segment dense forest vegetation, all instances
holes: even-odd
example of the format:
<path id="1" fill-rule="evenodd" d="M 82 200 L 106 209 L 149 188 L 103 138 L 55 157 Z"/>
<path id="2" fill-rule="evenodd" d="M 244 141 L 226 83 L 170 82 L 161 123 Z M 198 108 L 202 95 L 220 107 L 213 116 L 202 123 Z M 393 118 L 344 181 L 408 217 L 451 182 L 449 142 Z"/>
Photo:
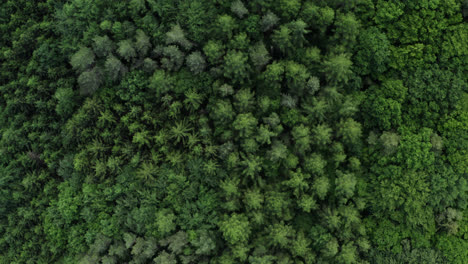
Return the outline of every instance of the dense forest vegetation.
<path id="1" fill-rule="evenodd" d="M 0 5 L 0 263 L 90 263 L 222 264 L 395 263 L 468 264 L 468 0 L 121 0 L 4 0 Z"/>

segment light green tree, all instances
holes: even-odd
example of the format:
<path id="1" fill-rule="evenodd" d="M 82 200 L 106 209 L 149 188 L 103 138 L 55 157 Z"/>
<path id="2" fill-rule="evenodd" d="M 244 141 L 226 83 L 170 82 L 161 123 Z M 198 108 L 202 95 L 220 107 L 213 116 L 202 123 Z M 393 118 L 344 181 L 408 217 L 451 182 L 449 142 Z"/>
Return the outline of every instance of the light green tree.
<path id="1" fill-rule="evenodd" d="M 281 25 L 280 28 L 274 31 L 272 37 L 271 36 L 272 41 L 277 49 L 281 51 L 284 54 L 288 54 L 290 53 L 293 46 L 292 41 L 291 43 L 292 37 L 292 33 L 289 27 L 285 25 Z"/>
<path id="2" fill-rule="evenodd" d="M 150 39 L 145 33 L 145 32 L 139 29 L 136 31 L 135 42 L 135 46 L 136 50 L 141 57 L 147 56 L 146 55 L 151 47 L 151 44 Z"/>
<path id="3" fill-rule="evenodd" d="M 351 66 L 352 66 L 352 62 L 347 54 L 341 54 L 335 55 L 330 57 L 324 61 L 323 66 L 323 70 L 325 74 L 327 81 L 332 84 L 339 84 L 341 83 L 346 84 L 351 77 L 352 73 Z"/>
<path id="4" fill-rule="evenodd" d="M 102 36 L 98 36 L 94 37 L 93 42 L 93 49 L 96 55 L 100 57 L 105 57 L 111 54 L 113 51 L 115 47 L 113 46 L 115 46 L 111 39 L 106 35 Z"/>
<path id="5" fill-rule="evenodd" d="M 244 16 L 248 14 L 248 11 L 244 4 L 239 0 L 235 0 L 237 1 L 232 2 L 231 7 L 231 11 L 236 14 L 239 18 L 243 18 Z"/>
<path id="6" fill-rule="evenodd" d="M 296 145 L 296 147 L 300 153 L 305 153 L 310 148 L 311 140 L 312 140 L 310 134 L 311 133 L 309 127 L 305 126 L 302 124 L 294 127 L 292 131 L 292 135 Z"/>
<path id="7" fill-rule="evenodd" d="M 192 52 L 189 56 L 188 54 L 186 61 L 187 65 L 192 72 L 196 74 L 203 72 L 206 66 L 206 64 L 205 60 L 202 55 L 201 52 L 197 51 L 196 52 Z"/>
<path id="8" fill-rule="evenodd" d="M 86 72 L 81 73 L 77 80 L 80 88 L 80 94 L 85 95 L 89 95 L 95 92 L 99 87 L 101 83 L 101 75 L 100 71 L 96 68 L 91 69 L 93 70 L 84 71 Z"/>
<path id="9" fill-rule="evenodd" d="M 107 78 L 112 81 L 116 81 L 120 78 L 123 77 L 127 70 L 126 68 L 119 59 L 112 55 L 110 55 L 106 60 L 104 64 L 104 71 L 106 74 Z"/>
<path id="10" fill-rule="evenodd" d="M 259 70 L 263 68 L 270 61 L 271 57 L 263 42 L 259 42 L 249 48 L 249 56 L 257 70 Z"/>
<path id="11" fill-rule="evenodd" d="M 252 135 L 255 132 L 258 121 L 252 114 L 253 113 L 247 113 L 245 114 L 238 114 L 236 118 L 233 123 L 233 128 L 238 131 L 239 131 L 239 135 L 242 137 L 248 137 Z"/>
<path id="12" fill-rule="evenodd" d="M 134 58 L 135 58 L 137 54 L 135 48 L 134 50 L 133 43 L 129 40 L 123 40 L 118 43 L 118 47 L 117 51 L 120 56 L 128 62 L 129 62 Z"/>
<path id="13" fill-rule="evenodd" d="M 339 126 L 338 130 L 337 132 L 338 136 L 342 137 L 344 143 L 351 144 L 356 144 L 360 139 L 362 135 L 362 133 L 361 124 L 357 122 L 351 118 L 347 118 L 347 119 L 340 122 L 338 126 Z"/>
<path id="14" fill-rule="evenodd" d="M 279 22 L 279 18 L 273 13 L 270 11 L 269 11 L 262 17 L 261 22 L 261 26 L 263 31 L 265 32 L 270 30 Z"/>
<path id="15" fill-rule="evenodd" d="M 72 65 L 73 69 L 79 73 L 83 72 L 91 67 L 95 60 L 95 56 L 91 49 L 90 49 L 86 47 L 82 47 L 74 54 L 73 54 L 70 60 L 70 64 Z"/>
<path id="16" fill-rule="evenodd" d="M 329 125 L 323 124 L 315 127 L 312 131 L 312 135 L 314 144 L 321 146 L 328 144 L 331 142 L 332 133 L 332 129 L 327 126 Z"/>
<path id="17" fill-rule="evenodd" d="M 250 70 L 250 66 L 247 62 L 248 60 L 248 56 L 242 52 L 233 50 L 230 50 L 225 57 L 224 62 L 224 76 L 231 79 L 235 82 L 241 84 L 245 82 L 248 78 Z"/>
<path id="18" fill-rule="evenodd" d="M 217 23 L 222 34 L 223 33 L 228 38 L 226 39 L 231 39 L 234 30 L 237 26 L 235 20 L 231 16 L 227 15 L 220 15 L 217 20 Z"/>
<path id="19" fill-rule="evenodd" d="M 250 224 L 246 216 L 239 214 L 235 213 L 231 215 L 226 217 L 225 220 L 221 221 L 219 225 L 220 230 L 222 233 L 224 238 L 229 244 L 233 245 L 239 243 L 246 243 L 249 239 L 251 231 Z"/>
<path id="20" fill-rule="evenodd" d="M 179 24 L 174 24 L 176 25 L 173 25 L 170 31 L 166 33 L 166 44 L 177 44 L 181 46 L 187 50 L 192 49 L 190 48 L 194 45 L 187 39 L 186 40 L 185 34 Z"/>

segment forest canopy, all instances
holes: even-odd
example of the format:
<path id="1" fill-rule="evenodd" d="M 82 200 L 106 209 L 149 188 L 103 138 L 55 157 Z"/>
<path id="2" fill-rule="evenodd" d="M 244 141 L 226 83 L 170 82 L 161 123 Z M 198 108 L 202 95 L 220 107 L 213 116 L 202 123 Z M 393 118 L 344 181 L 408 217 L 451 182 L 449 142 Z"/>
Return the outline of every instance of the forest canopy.
<path id="1" fill-rule="evenodd" d="M 5 0 L 0 5 L 0 263 L 81 263 L 232 264 L 237 263 L 274 264 L 468 263 L 468 1 L 462 0 L 250 0 Z"/>

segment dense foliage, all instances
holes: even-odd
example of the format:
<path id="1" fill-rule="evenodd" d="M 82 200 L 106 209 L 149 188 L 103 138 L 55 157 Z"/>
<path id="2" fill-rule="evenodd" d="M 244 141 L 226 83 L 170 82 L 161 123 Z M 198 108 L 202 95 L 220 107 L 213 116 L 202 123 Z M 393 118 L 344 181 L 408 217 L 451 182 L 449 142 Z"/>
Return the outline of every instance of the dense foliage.
<path id="1" fill-rule="evenodd" d="M 194 263 L 263 263 L 468 263 L 468 0 L 251 0 L 10 0 L 0 3 L 0 263 L 155 263 L 159 264 Z"/>

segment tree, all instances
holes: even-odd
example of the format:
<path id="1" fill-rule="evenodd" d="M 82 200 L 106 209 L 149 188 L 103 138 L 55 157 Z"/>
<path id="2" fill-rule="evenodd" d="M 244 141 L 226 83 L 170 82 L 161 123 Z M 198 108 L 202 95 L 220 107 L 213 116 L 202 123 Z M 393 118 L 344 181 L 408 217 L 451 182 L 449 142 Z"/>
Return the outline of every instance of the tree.
<path id="1" fill-rule="evenodd" d="M 387 38 L 387 36 L 383 33 L 376 27 L 372 27 L 359 34 L 359 49 L 357 53 L 354 58 L 359 73 L 364 75 L 368 74 L 383 73 L 387 69 L 387 65 L 389 61 L 390 55 L 390 43 Z"/>
<path id="2" fill-rule="evenodd" d="M 345 149 L 342 143 L 338 142 L 334 142 L 331 147 L 331 151 L 333 155 L 332 158 L 332 162 L 333 160 L 335 164 L 335 168 L 338 167 L 339 164 L 343 163 L 346 159 L 347 156 L 345 152 Z M 352 145 L 351 147 L 353 147 Z"/>
<path id="3" fill-rule="evenodd" d="M 284 185 L 292 189 L 293 189 L 293 193 L 295 197 L 301 197 L 301 202 L 300 200 L 299 205 L 304 209 L 311 209 L 309 208 L 305 208 L 301 205 L 306 205 L 307 202 L 311 202 L 310 197 L 306 197 L 308 196 L 302 194 L 307 190 L 309 186 L 307 182 L 305 181 L 311 176 L 308 174 L 304 174 L 301 169 L 296 170 L 298 171 L 292 171 L 292 170 L 287 174 L 289 174 L 289 178 L 288 180 L 283 182 Z"/>
<path id="4" fill-rule="evenodd" d="M 357 20 L 354 14 L 350 12 L 345 14 L 341 12 L 337 14 L 335 24 L 334 22 L 335 28 L 335 34 L 334 38 L 341 43 L 347 46 L 355 45 L 356 39 L 360 32 L 360 25 L 359 20 Z"/>
<path id="5" fill-rule="evenodd" d="M 98 57 L 106 57 L 112 53 L 114 49 L 115 49 L 114 44 L 110 38 L 106 35 L 102 36 L 98 36 L 94 37 L 93 41 L 94 41 L 93 45 L 93 49 L 95 53 Z"/>
<path id="6" fill-rule="evenodd" d="M 231 16 L 227 15 L 220 15 L 217 20 L 217 23 L 222 34 L 226 35 L 227 39 L 229 39 L 232 37 L 233 31 L 236 27 L 236 23 L 234 19 Z"/>
<path id="7" fill-rule="evenodd" d="M 363 107 L 366 111 L 367 120 L 370 122 L 375 122 L 380 129 L 385 130 L 389 130 L 393 128 L 397 128 L 402 122 L 402 105 L 397 101 L 393 99 L 389 98 L 387 99 L 381 96 L 381 94 L 372 94 L 374 95 L 364 102 Z"/>
<path id="8" fill-rule="evenodd" d="M 322 253 L 324 257 L 329 258 L 334 256 L 338 253 L 339 249 L 339 245 L 338 241 L 334 238 L 332 238 L 325 244 L 321 250 L 321 254 Z"/>
<path id="9" fill-rule="evenodd" d="M 129 249 L 133 246 L 135 242 L 137 237 L 135 237 L 137 236 L 131 233 L 124 233 L 123 235 L 123 239 L 125 243 L 125 247 L 128 249 Z"/>
<path id="10" fill-rule="evenodd" d="M 219 100 L 214 104 L 213 109 L 210 113 L 210 117 L 211 117 L 216 121 L 223 124 L 229 124 L 233 119 L 235 115 L 235 113 L 229 100 Z"/>
<path id="11" fill-rule="evenodd" d="M 265 32 L 270 30 L 279 22 L 279 18 L 273 13 L 270 11 L 269 11 L 262 17 L 261 24 L 262 30 Z"/>
<path id="12" fill-rule="evenodd" d="M 278 162 L 283 160 L 286 159 L 288 152 L 288 150 L 286 146 L 282 143 L 278 141 L 274 141 L 272 145 L 272 148 L 267 153 L 269 157 L 270 160 L 274 162 Z"/>
<path id="13" fill-rule="evenodd" d="M 153 260 L 155 264 L 177 264 L 177 262 L 176 257 L 172 254 L 167 253 L 166 251 L 163 251 Z"/>
<path id="14" fill-rule="evenodd" d="M 121 241 L 118 242 L 114 241 L 114 242 L 110 247 L 108 253 L 111 256 L 115 256 L 121 258 L 122 258 L 125 256 L 126 252 L 125 244 Z"/>
<path id="15" fill-rule="evenodd" d="M 352 73 L 351 67 L 353 62 L 349 59 L 349 55 L 343 54 L 333 56 L 329 57 L 323 64 L 325 76 L 328 82 L 332 84 L 338 84 L 342 83 L 346 84 L 350 78 Z"/>
<path id="16" fill-rule="evenodd" d="M 142 12 L 146 10 L 145 1 L 143 0 L 131 0 L 129 4 L 132 11 L 135 16 Z"/>
<path id="17" fill-rule="evenodd" d="M 225 57 L 224 62 L 224 76 L 233 80 L 234 82 L 242 84 L 248 79 L 250 68 L 249 64 L 247 62 L 249 57 L 242 52 L 238 51 L 230 50 Z"/>
<path id="18" fill-rule="evenodd" d="M 433 133 L 431 137 L 431 141 L 432 147 L 434 151 L 441 151 L 443 148 L 443 141 L 442 137 L 440 137 L 437 133 Z"/>
<path id="19" fill-rule="evenodd" d="M 129 40 L 123 40 L 118 43 L 118 47 L 117 51 L 120 56 L 128 62 L 129 62 L 134 58 L 135 58 L 137 54 L 135 50 L 131 41 Z"/>
<path id="20" fill-rule="evenodd" d="M 256 188 L 254 189 L 250 189 L 246 191 L 245 191 L 243 200 L 247 207 L 251 209 L 261 209 L 263 205 L 264 199 L 264 195 L 259 191 L 261 190 Z"/>
<path id="21" fill-rule="evenodd" d="M 310 246 L 311 242 L 304 233 L 305 232 L 299 231 L 301 232 L 298 232 L 295 238 L 292 243 L 292 250 L 294 255 L 304 257 L 302 258 L 307 259 L 308 256 L 312 255 Z"/>
<path id="22" fill-rule="evenodd" d="M 384 131 L 380 137 L 380 141 L 382 145 L 384 154 L 387 155 L 393 154 L 397 149 L 400 141 L 400 138 L 398 134 L 391 132 Z"/>
<path id="23" fill-rule="evenodd" d="M 270 237 L 269 243 L 275 247 L 286 248 L 291 242 L 291 238 L 294 237 L 295 233 L 292 227 L 281 222 L 281 223 L 276 224 L 272 225 L 268 228 L 269 230 L 269 239 Z"/>
<path id="24" fill-rule="evenodd" d="M 250 91 L 250 89 L 240 89 L 234 96 L 234 105 L 236 108 L 237 112 L 241 113 L 250 112 L 254 106 L 255 102 L 254 100 L 255 96 L 254 92 Z"/>
<path id="25" fill-rule="evenodd" d="M 255 131 L 258 122 L 256 118 L 251 114 L 253 113 L 247 113 L 245 114 L 238 114 L 236 118 L 233 123 L 233 128 L 239 131 L 239 135 L 242 137 L 248 137 L 252 135 Z"/>
<path id="26" fill-rule="evenodd" d="M 224 239 L 231 245 L 239 243 L 245 243 L 248 241 L 251 231 L 250 224 L 246 216 L 239 214 L 234 213 L 229 216 L 225 216 L 224 220 L 220 222 L 219 226 L 220 230 L 223 234 Z"/>
<path id="27" fill-rule="evenodd" d="M 297 0 L 280 0 L 276 6 L 275 4 L 275 6 L 281 14 L 282 17 L 287 20 L 291 20 L 294 17 L 296 17 L 301 7 L 301 1 Z"/>
<path id="28" fill-rule="evenodd" d="M 209 255 L 213 252 L 215 251 L 217 245 L 214 239 L 214 236 L 207 231 L 205 230 L 201 230 L 198 234 L 198 240 L 193 241 L 192 239 L 191 243 L 198 249 L 194 252 L 198 255 Z"/>
<path id="29" fill-rule="evenodd" d="M 257 184 L 260 179 L 261 181 L 261 179 L 258 175 L 258 173 L 262 170 L 261 163 L 262 165 L 262 160 L 261 158 L 256 156 L 248 155 L 241 163 L 244 169 L 242 170 L 242 174 L 250 178 L 254 183 L 255 184 Z"/>
<path id="30" fill-rule="evenodd" d="M 284 64 L 280 62 L 275 61 L 273 62 L 267 66 L 265 71 L 262 75 L 262 77 L 265 81 L 267 85 L 266 89 L 267 90 L 263 93 L 269 96 L 278 96 L 280 95 L 281 87 L 281 83 L 284 78 L 284 74 L 285 70 Z"/>
<path id="31" fill-rule="evenodd" d="M 341 247 L 340 253 L 338 254 L 337 259 L 339 262 L 340 263 L 346 264 L 355 263 L 357 257 L 356 246 L 354 246 L 352 242 L 349 242 Z"/>
<path id="32" fill-rule="evenodd" d="M 146 55 L 151 47 L 150 38 L 146 35 L 144 31 L 138 29 L 136 32 L 136 36 L 135 45 L 137 51 L 141 57 L 147 56 Z"/>
<path id="33" fill-rule="evenodd" d="M 65 118 L 71 114 L 75 105 L 75 101 L 73 100 L 75 96 L 75 94 L 72 89 L 72 88 L 68 87 L 66 88 L 61 88 L 57 89 L 54 95 L 54 98 L 58 100 L 55 110 L 58 115 Z"/>
<path id="34" fill-rule="evenodd" d="M 150 58 L 146 58 L 143 60 L 143 64 L 142 67 L 145 72 L 149 73 L 153 73 L 157 68 L 158 67 L 157 62 Z"/>
<path id="35" fill-rule="evenodd" d="M 173 25 L 170 31 L 166 33 L 166 44 L 178 44 L 187 50 L 190 50 L 193 45 L 189 40 L 187 40 L 183 31 L 179 24 L 174 24 L 176 25 Z"/>
<path id="36" fill-rule="evenodd" d="M 90 49 L 86 47 L 82 47 L 70 58 L 70 63 L 75 71 L 77 71 L 77 73 L 81 73 L 85 71 L 90 68 L 93 64 L 95 59 L 95 56 L 91 49 Z"/>
<path id="37" fill-rule="evenodd" d="M 343 96 L 338 90 L 336 86 L 328 86 L 323 89 L 323 93 L 325 96 L 325 98 L 330 105 L 336 105 L 341 103 Z"/>
<path id="38" fill-rule="evenodd" d="M 112 28 L 112 22 L 108 20 L 105 20 L 101 22 L 99 26 L 101 30 L 102 29 L 104 31 L 110 31 Z"/>
<path id="39" fill-rule="evenodd" d="M 291 41 L 292 37 L 291 35 L 292 33 L 290 29 L 287 25 L 281 25 L 280 28 L 274 31 L 272 37 L 271 36 L 272 41 L 278 50 L 279 50 L 284 54 L 289 54 L 293 46 L 292 42 Z"/>
<path id="40" fill-rule="evenodd" d="M 337 171 L 337 177 L 335 181 L 336 187 L 336 194 L 345 198 L 346 199 L 350 198 L 353 196 L 357 182 L 354 175 L 350 173 L 344 173 Z"/>
<path id="41" fill-rule="evenodd" d="M 168 74 L 163 70 L 156 70 L 150 79 L 150 83 L 149 88 L 156 92 L 157 95 L 160 96 L 166 93 L 173 88 L 173 80 L 169 74 Z"/>
<path id="42" fill-rule="evenodd" d="M 77 80 L 80 87 L 80 94 L 83 95 L 89 95 L 95 92 L 99 87 L 101 83 L 101 74 L 97 68 L 93 68 L 92 70 L 84 71 L 86 72 L 81 73 Z"/>
<path id="43" fill-rule="evenodd" d="M 185 54 L 181 51 L 180 51 L 178 47 L 174 45 L 169 45 L 171 46 L 164 47 L 163 50 L 162 55 L 163 53 L 164 58 L 161 59 L 161 65 L 165 68 L 172 71 L 177 71 L 183 65 L 184 59 Z"/>
<path id="44" fill-rule="evenodd" d="M 311 76 L 307 82 L 306 86 L 306 90 L 308 93 L 308 94 L 312 95 L 319 91 L 320 89 L 320 81 L 317 77 L 313 76 L 312 77 Z"/>
<path id="45" fill-rule="evenodd" d="M 289 87 L 291 92 L 298 96 L 303 96 L 310 76 L 305 66 L 291 61 L 288 61 L 285 66 L 285 75 L 288 82 L 287 83 L 288 87 Z"/>
<path id="46" fill-rule="evenodd" d="M 239 18 L 244 18 L 242 17 L 249 13 L 247 9 L 242 2 L 243 1 L 237 0 L 233 2 L 232 1 L 231 7 L 231 11 L 236 14 Z"/>
<path id="47" fill-rule="evenodd" d="M 209 40 L 205 46 L 203 47 L 203 51 L 206 56 L 208 60 L 211 64 L 216 64 L 222 61 L 222 56 L 225 54 L 223 45 L 219 42 L 216 42 L 212 40 Z"/>
<path id="48" fill-rule="evenodd" d="M 326 114 L 327 114 L 330 108 L 330 106 L 325 99 L 321 98 L 322 99 L 316 100 L 314 97 L 311 101 L 311 105 L 305 105 L 304 108 L 306 113 L 315 120 L 319 120 L 317 121 L 322 122 L 326 119 Z"/>
<path id="49" fill-rule="evenodd" d="M 123 77 L 126 72 L 126 69 L 119 59 L 111 55 L 106 60 L 104 66 L 104 70 L 107 76 L 111 81 L 115 81 L 122 77 Z"/>
<path id="50" fill-rule="evenodd" d="M 342 120 L 339 124 L 338 133 L 337 131 L 338 136 L 342 137 L 344 143 L 350 144 L 354 144 L 358 143 L 362 135 L 361 124 L 357 122 L 351 118 L 347 118 L 346 120 Z"/>
<path id="51" fill-rule="evenodd" d="M 189 109 L 192 111 L 199 109 L 204 100 L 203 101 L 204 97 L 203 94 L 201 94 L 193 90 L 188 90 L 190 91 L 185 92 L 185 95 L 186 99 L 184 100 L 184 104 L 186 104 L 188 109 Z"/>
<path id="52" fill-rule="evenodd" d="M 333 21 L 334 21 L 336 16 L 334 15 L 336 14 L 335 10 L 328 6 L 323 6 L 325 7 L 319 7 L 318 11 L 318 15 L 316 19 L 317 26 L 322 33 L 323 33 L 327 30 L 328 26 L 332 25 Z"/>
<path id="53" fill-rule="evenodd" d="M 177 122 L 170 128 L 169 133 L 170 131 L 170 137 L 174 139 L 175 141 L 175 143 L 184 142 L 186 137 L 188 137 L 191 130 L 184 120 L 179 122 Z"/>
<path id="54" fill-rule="evenodd" d="M 269 130 L 269 127 L 262 124 L 259 128 L 258 131 L 258 135 L 256 136 L 256 140 L 261 144 L 271 144 L 271 138 L 275 137 L 277 134 Z"/>
<path id="55" fill-rule="evenodd" d="M 245 51 L 251 46 L 250 44 L 250 40 L 246 33 L 244 32 L 242 32 L 234 36 L 234 38 L 230 41 L 229 46 L 230 48 L 239 50 L 244 51 Z"/>
<path id="56" fill-rule="evenodd" d="M 197 51 L 196 52 L 192 52 L 189 56 L 188 55 L 186 61 L 187 65 L 192 72 L 196 74 L 203 72 L 206 66 L 205 60 L 202 55 L 201 52 Z"/>
<path id="57" fill-rule="evenodd" d="M 89 250 L 90 253 L 94 255 L 98 255 L 102 253 L 107 250 L 112 240 L 108 237 L 102 234 L 98 234 L 94 242 L 91 246 Z"/>
<path id="58" fill-rule="evenodd" d="M 142 252 L 145 245 L 145 240 L 143 238 L 139 237 L 137 237 L 135 241 L 135 243 L 132 247 L 131 254 L 135 256 L 139 256 Z"/>
<path id="59" fill-rule="evenodd" d="M 349 97 L 345 99 L 341 105 L 339 111 L 340 116 L 345 117 L 351 117 L 360 110 L 358 106 L 360 102 L 356 99 L 351 97 Z"/>
<path id="60" fill-rule="evenodd" d="M 249 48 L 249 56 L 250 58 L 257 70 L 261 70 L 264 66 L 268 64 L 268 63 L 271 59 L 271 57 L 268 52 L 263 42 L 258 42 L 257 44 Z"/>
<path id="61" fill-rule="evenodd" d="M 297 47 L 303 47 L 306 41 L 305 36 L 305 35 L 310 32 L 306 29 L 307 25 L 305 22 L 299 19 L 289 24 L 288 25 L 291 31 L 292 40 L 293 44 Z"/>
<path id="62" fill-rule="evenodd" d="M 327 144 L 331 142 L 331 134 L 332 130 L 326 124 L 322 124 L 315 127 L 312 131 L 313 142 L 317 145 L 322 146 Z"/>
<path id="63" fill-rule="evenodd" d="M 323 175 L 327 162 L 321 155 L 316 153 L 312 153 L 305 158 L 304 165 L 304 169 L 308 172 L 314 175 L 318 176 Z"/>
<path id="64" fill-rule="evenodd" d="M 155 214 L 156 220 L 155 225 L 157 229 L 157 233 L 153 234 L 154 235 L 161 236 L 163 237 L 171 232 L 176 229 L 176 224 L 173 222 L 176 220 L 176 216 L 169 210 L 160 210 Z"/>
<path id="65" fill-rule="evenodd" d="M 330 184 L 328 178 L 323 176 L 315 179 L 313 184 L 313 188 L 319 198 L 319 199 L 323 200 L 326 196 L 326 195 L 330 188 Z"/>
<path id="66" fill-rule="evenodd" d="M 160 241 L 160 245 L 167 246 L 170 251 L 175 254 L 181 254 L 188 243 L 188 237 L 185 231 L 179 231 L 178 232 L 168 237 L 162 241 Z"/>
<path id="67" fill-rule="evenodd" d="M 295 126 L 292 131 L 292 135 L 295 142 L 297 148 L 299 152 L 305 154 L 306 151 L 309 150 L 311 142 L 310 132 L 309 128 L 301 124 L 300 126 Z"/>

